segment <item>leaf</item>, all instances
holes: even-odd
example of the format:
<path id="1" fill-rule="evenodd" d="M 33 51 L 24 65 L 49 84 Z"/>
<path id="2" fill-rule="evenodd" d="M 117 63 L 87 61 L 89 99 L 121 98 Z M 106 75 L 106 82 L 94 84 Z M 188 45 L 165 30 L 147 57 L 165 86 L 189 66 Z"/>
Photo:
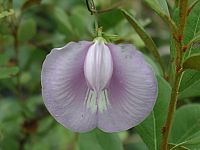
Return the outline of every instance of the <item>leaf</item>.
<path id="1" fill-rule="evenodd" d="M 187 145 L 199 145 L 200 147 L 200 131 L 198 131 L 198 132 L 194 134 L 194 135 L 190 137 L 191 138 L 184 143 Z"/>
<path id="2" fill-rule="evenodd" d="M 184 41 L 183 41 L 186 46 L 192 39 L 193 39 L 197 36 L 199 31 L 200 31 L 200 2 L 198 2 L 193 8 L 192 10 L 187 18 L 186 27 L 185 26 L 184 37 Z M 191 46 L 187 51 L 184 58 L 187 59 L 191 55 L 195 53 L 199 53 L 200 51 L 200 46 L 199 46 L 195 44 L 196 45 Z"/>
<path id="3" fill-rule="evenodd" d="M 45 117 L 40 121 L 38 123 L 37 133 L 35 133 L 35 135 L 34 140 L 30 140 L 30 141 L 26 143 L 26 149 L 29 150 L 55 150 L 53 149 L 60 150 L 71 150 L 67 147 L 72 143 L 73 133 L 69 131 L 65 128 L 56 122 L 53 118 L 49 116 L 50 117 Z M 36 143 L 38 144 L 35 144 Z"/>
<path id="4" fill-rule="evenodd" d="M 171 18 L 169 13 L 168 6 L 166 0 L 144 0 L 150 8 L 154 10 L 168 25 L 171 29 L 172 32 L 175 32 L 177 28 L 176 24 L 175 23 Z"/>
<path id="5" fill-rule="evenodd" d="M 123 16 L 119 10 L 117 10 L 119 9 L 115 10 L 105 13 L 100 14 L 99 17 L 99 26 L 102 26 L 103 27 L 103 31 L 105 31 L 109 29 L 113 28 L 113 25 L 117 25 L 122 19 L 123 21 Z"/>
<path id="6" fill-rule="evenodd" d="M 24 10 L 36 4 L 40 4 L 42 0 L 28 0 L 23 4 L 22 9 L 23 10 Z"/>
<path id="7" fill-rule="evenodd" d="M 161 13 L 165 13 L 165 14 L 169 15 L 169 11 L 168 7 L 167 2 L 166 0 L 144 0 L 149 6 L 159 14 Z"/>
<path id="8" fill-rule="evenodd" d="M 199 135 L 200 127 L 200 116 L 199 118 L 200 110 L 200 104 L 189 104 L 191 105 L 186 105 L 179 108 L 175 114 L 174 122 L 172 128 L 172 130 L 170 136 L 170 142 L 175 144 L 178 145 L 182 145 L 188 148 L 192 148 L 190 147 L 192 146 L 187 143 L 190 142 L 194 140 L 194 142 L 199 143 L 194 145 L 196 149 L 197 148 L 200 148 L 200 134 Z M 198 139 L 199 141 L 197 141 Z"/>
<path id="9" fill-rule="evenodd" d="M 200 42 L 200 31 L 198 31 L 192 40 L 193 43 L 199 42 Z M 197 43 L 197 44 L 198 44 L 199 43 Z"/>
<path id="10" fill-rule="evenodd" d="M 9 57 L 4 53 L 0 53 L 0 66 L 2 66 L 6 65 L 9 59 Z"/>
<path id="11" fill-rule="evenodd" d="M 144 29 L 136 19 L 129 13 L 125 10 L 121 9 L 121 10 L 123 14 L 126 18 L 128 21 L 132 26 L 144 42 L 146 46 L 155 58 L 160 65 L 162 69 L 163 70 L 164 70 L 164 66 L 162 64 L 161 58 L 156 46 L 154 42 L 150 36 L 148 35 Z"/>
<path id="12" fill-rule="evenodd" d="M 146 55 L 144 55 L 144 57 L 148 64 L 150 64 L 153 70 L 156 75 L 162 76 L 162 71 L 157 63 L 155 61 L 154 62 L 152 58 Z"/>
<path id="13" fill-rule="evenodd" d="M 191 97 L 200 96 L 200 72 L 195 70 L 186 70 L 183 75 L 180 86 L 180 90 L 179 99 L 182 99 Z"/>
<path id="14" fill-rule="evenodd" d="M 122 144 L 119 138 L 116 133 L 105 133 L 97 129 L 96 129 L 88 133 L 86 133 L 80 134 L 79 142 L 79 146 L 80 150 L 88 150 L 92 149 L 99 150 L 123 150 Z"/>
<path id="15" fill-rule="evenodd" d="M 183 146 L 176 146 L 176 144 L 170 144 L 172 143 L 168 144 L 169 150 L 189 150 L 189 149 Z"/>
<path id="16" fill-rule="evenodd" d="M 5 18 L 3 17 L 7 17 L 13 15 L 15 14 L 13 13 L 15 13 L 13 9 L 11 9 L 7 11 L 0 12 L 0 19 Z"/>
<path id="17" fill-rule="evenodd" d="M 55 7 L 54 10 L 54 15 L 60 25 L 61 24 L 65 29 L 65 30 L 69 31 L 72 35 L 73 33 L 73 31 L 72 26 L 70 22 L 69 17 L 65 12 L 64 10 L 58 7 Z"/>
<path id="18" fill-rule="evenodd" d="M 30 40 L 36 33 L 36 22 L 32 19 L 26 19 L 28 20 L 23 20 L 20 24 L 18 32 L 18 37 L 21 42 L 24 42 Z"/>
<path id="19" fill-rule="evenodd" d="M 152 112 L 148 117 L 148 118 L 143 121 L 142 123 L 137 126 L 136 125 L 136 129 L 139 134 L 150 150 L 159 150 L 160 146 L 160 143 L 162 135 L 162 128 L 164 124 L 166 117 L 167 111 L 167 107 L 169 103 L 170 97 L 171 89 L 168 83 L 162 78 L 158 76 L 157 78 L 158 82 L 158 95 L 156 103 Z"/>
<path id="20" fill-rule="evenodd" d="M 74 7 L 72 11 L 71 10 L 69 18 L 71 25 L 73 26 L 73 30 L 75 33 L 76 31 L 79 36 L 81 35 L 81 38 L 86 39 L 88 38 L 88 33 L 94 33 L 93 25 L 94 21 L 91 17 L 92 16 L 88 15 L 88 10 L 84 8 L 86 7 L 81 6 L 78 6 Z"/>
<path id="21" fill-rule="evenodd" d="M 200 54 L 196 54 L 198 55 L 194 55 L 185 60 L 183 64 L 183 68 L 184 70 L 188 69 L 192 69 L 200 71 Z"/>
<path id="22" fill-rule="evenodd" d="M 13 67 L 7 68 L 3 67 L 5 68 L 0 68 L 0 79 L 2 79 L 9 78 L 14 76 L 19 72 L 19 68 L 17 67 Z"/>

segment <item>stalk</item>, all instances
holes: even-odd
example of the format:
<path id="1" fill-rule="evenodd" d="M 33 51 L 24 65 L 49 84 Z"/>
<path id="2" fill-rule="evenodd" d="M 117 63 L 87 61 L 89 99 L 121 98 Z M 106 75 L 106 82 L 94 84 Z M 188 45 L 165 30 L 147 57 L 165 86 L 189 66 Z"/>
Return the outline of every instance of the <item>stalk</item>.
<path id="1" fill-rule="evenodd" d="M 177 31 L 175 35 L 174 35 L 176 51 L 176 69 L 175 78 L 173 82 L 171 97 L 171 98 L 168 110 L 167 118 L 165 124 L 165 125 L 163 128 L 163 139 L 161 145 L 161 150 L 168 150 L 168 141 L 172 126 L 173 122 L 174 115 L 176 108 L 178 97 L 180 84 L 182 75 L 183 75 L 182 65 L 184 52 L 183 49 L 184 49 L 183 42 L 184 36 L 184 31 L 186 22 L 188 7 L 188 0 L 181 0 L 179 3 L 180 10 L 179 19 L 179 23 Z"/>

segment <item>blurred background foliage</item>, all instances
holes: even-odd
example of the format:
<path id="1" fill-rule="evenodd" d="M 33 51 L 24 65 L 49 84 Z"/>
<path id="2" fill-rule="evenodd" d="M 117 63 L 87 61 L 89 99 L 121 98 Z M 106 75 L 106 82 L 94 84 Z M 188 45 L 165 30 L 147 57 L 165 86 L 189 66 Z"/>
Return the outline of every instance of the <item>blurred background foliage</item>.
<path id="1" fill-rule="evenodd" d="M 79 135 L 71 132 L 60 125 L 50 116 L 45 107 L 42 100 L 41 93 L 40 74 L 42 63 L 49 52 L 55 47 L 61 47 L 70 41 L 89 40 L 93 40 L 94 36 L 94 18 L 87 9 L 86 5 L 84 0 L 0 0 L 0 150 L 72 150 L 76 149 L 83 150 L 121 150 L 123 144 L 124 150 L 147 150 L 146 146 L 134 129 L 116 134 L 103 135 L 107 134 L 95 129 L 93 132 Z M 169 62 L 170 36 L 168 29 L 160 18 L 151 11 L 142 0 L 140 1 L 135 0 L 120 4 L 124 8 L 132 8 L 131 11 L 137 18 L 154 40 L 165 63 L 167 69 Z M 103 31 L 108 34 L 119 35 L 115 43 L 132 43 L 146 54 L 146 58 L 158 74 L 160 74 L 160 69 L 151 57 L 143 42 L 119 11 L 117 10 L 104 13 L 98 15 L 99 23 L 103 28 Z M 115 0 L 96 0 L 96 5 L 98 9 L 106 8 L 120 1 Z M 179 102 L 179 106 L 189 103 L 197 102 L 200 94 L 192 95 L 196 98 L 188 98 L 188 93 L 180 95 L 184 99 Z M 171 10 L 173 5 L 173 1 L 169 1 L 169 9 Z M 180 90 L 185 90 L 184 85 L 182 85 Z M 184 79 L 186 83 L 188 80 L 187 76 Z M 200 88 L 199 83 L 197 88 L 197 92 Z M 194 84 L 191 79 L 189 84 Z"/>

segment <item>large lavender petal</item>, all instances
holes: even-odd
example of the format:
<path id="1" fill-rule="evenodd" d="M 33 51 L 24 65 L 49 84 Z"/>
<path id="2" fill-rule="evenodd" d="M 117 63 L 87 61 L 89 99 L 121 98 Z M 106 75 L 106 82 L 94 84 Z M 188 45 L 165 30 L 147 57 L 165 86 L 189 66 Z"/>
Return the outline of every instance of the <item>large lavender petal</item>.
<path id="1" fill-rule="evenodd" d="M 133 46 L 129 45 L 121 45 L 107 44 L 110 49 L 113 60 L 113 65 L 114 69 L 112 78 L 105 97 L 107 100 L 107 104 L 103 106 L 107 108 L 102 109 L 102 111 L 98 111 L 98 127 L 104 131 L 109 132 L 114 132 L 128 129 L 135 126 L 141 122 L 149 115 L 152 110 L 156 100 L 157 94 L 157 82 L 154 73 L 150 67 L 145 61 L 141 53 L 136 50 Z"/>
<path id="2" fill-rule="evenodd" d="M 42 93 L 45 105 L 53 117 L 60 123 L 67 128 L 77 132 L 84 132 L 92 129 L 96 127 L 96 114 L 95 110 L 90 109 L 90 101 L 85 101 L 88 100 L 88 89 L 87 84 L 85 80 L 84 73 L 84 61 L 87 51 L 93 42 L 89 42 L 83 41 L 77 43 L 73 42 L 69 43 L 65 47 L 61 48 L 53 49 L 47 57 L 44 62 L 42 69 L 42 73 L 41 77 L 42 83 Z"/>

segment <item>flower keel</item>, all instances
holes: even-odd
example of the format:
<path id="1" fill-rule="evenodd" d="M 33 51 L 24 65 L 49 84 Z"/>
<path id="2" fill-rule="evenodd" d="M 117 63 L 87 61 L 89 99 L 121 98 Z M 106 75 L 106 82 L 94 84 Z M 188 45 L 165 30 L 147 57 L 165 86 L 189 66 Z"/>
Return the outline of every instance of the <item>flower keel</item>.
<path id="1" fill-rule="evenodd" d="M 88 85 L 96 94 L 96 98 L 98 102 L 98 100 L 102 91 L 107 87 L 112 76 L 113 69 L 113 65 L 112 58 L 109 48 L 106 46 L 102 40 L 96 40 L 96 41 L 89 49 L 85 59 L 84 66 L 84 74 L 87 81 Z"/>

